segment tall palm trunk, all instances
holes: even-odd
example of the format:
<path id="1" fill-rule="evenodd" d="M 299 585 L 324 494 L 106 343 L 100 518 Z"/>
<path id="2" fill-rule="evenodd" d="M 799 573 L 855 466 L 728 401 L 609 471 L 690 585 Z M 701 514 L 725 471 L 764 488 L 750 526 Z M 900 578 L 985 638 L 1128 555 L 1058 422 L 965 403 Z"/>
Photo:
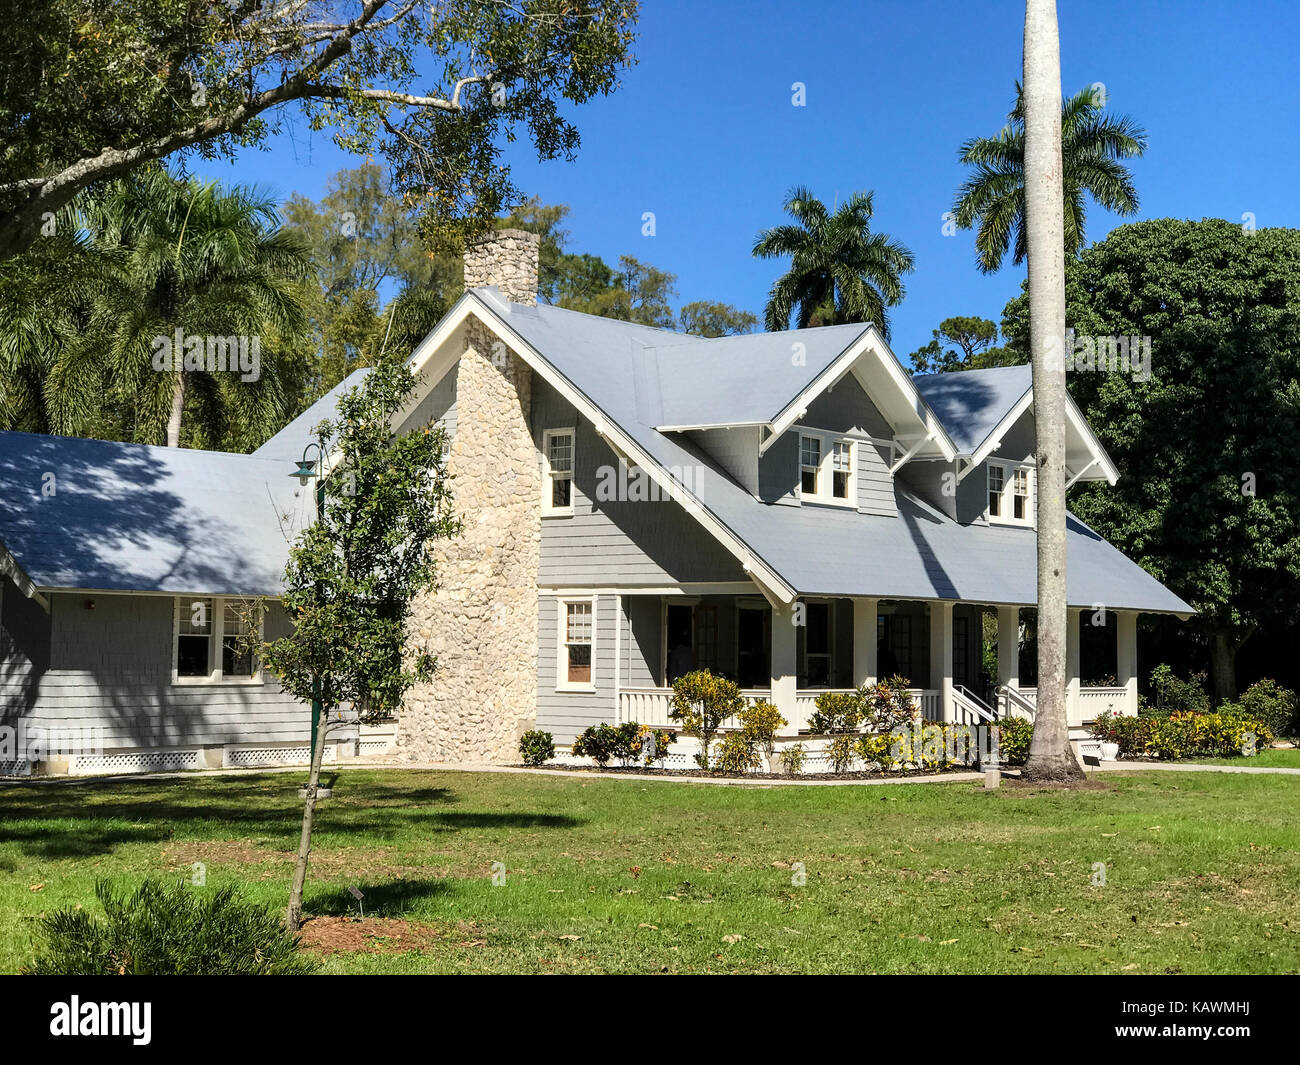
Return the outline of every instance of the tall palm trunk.
<path id="1" fill-rule="evenodd" d="M 1037 535 L 1037 627 L 1038 687 L 1033 739 L 1024 771 L 1025 778 L 1044 781 L 1077 779 L 1083 775 L 1069 743 L 1066 707 L 1067 604 L 1066 591 L 1065 420 L 1066 397 L 1064 355 L 1065 325 L 1063 181 L 1061 138 L 1061 92 L 1058 29 L 1055 0 L 1026 0 L 1023 61 L 1025 113 L 1025 188 L 1032 367 L 1038 486 Z"/>
<path id="2" fill-rule="evenodd" d="M 179 447 L 185 392 L 185 385 L 183 373 L 177 369 L 175 373 L 174 387 L 171 412 L 168 420 L 166 432 L 166 446 L 173 448 Z"/>

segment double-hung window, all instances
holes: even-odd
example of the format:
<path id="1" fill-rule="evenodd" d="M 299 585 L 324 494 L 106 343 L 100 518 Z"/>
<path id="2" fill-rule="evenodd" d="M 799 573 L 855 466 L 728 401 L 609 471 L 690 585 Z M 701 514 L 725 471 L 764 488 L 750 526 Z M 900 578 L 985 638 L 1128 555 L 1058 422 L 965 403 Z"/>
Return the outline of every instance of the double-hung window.
<path id="1" fill-rule="evenodd" d="M 573 479 L 575 448 L 575 434 L 574 429 L 546 430 L 543 441 L 543 454 L 545 467 L 543 514 L 573 514 Z"/>
<path id="2" fill-rule="evenodd" d="M 1033 524 L 1033 507 L 1032 502 L 1034 469 L 1030 466 L 1007 463 L 989 462 L 987 466 L 988 520 L 994 523 L 1028 525 Z"/>
<path id="3" fill-rule="evenodd" d="M 260 663 L 257 656 L 257 648 L 262 638 L 262 619 L 260 607 L 255 603 L 236 598 L 179 596 L 175 598 L 173 636 L 173 684 L 226 683 L 256 683 L 261 681 Z"/>
<path id="4" fill-rule="evenodd" d="M 806 498 L 815 498 L 819 493 L 820 486 L 821 448 L 821 438 L 816 436 L 801 435 L 800 442 L 801 482 L 801 495 Z"/>
<path id="5" fill-rule="evenodd" d="M 799 479 L 799 496 L 803 501 L 843 505 L 854 505 L 854 487 L 853 441 L 833 434 L 814 431 L 801 431 L 799 437 L 800 458 Z"/>
<path id="6" fill-rule="evenodd" d="M 557 650 L 557 688 L 564 689 L 591 690 L 595 683 L 593 664 L 595 636 L 595 598 L 560 600 L 559 643 Z"/>

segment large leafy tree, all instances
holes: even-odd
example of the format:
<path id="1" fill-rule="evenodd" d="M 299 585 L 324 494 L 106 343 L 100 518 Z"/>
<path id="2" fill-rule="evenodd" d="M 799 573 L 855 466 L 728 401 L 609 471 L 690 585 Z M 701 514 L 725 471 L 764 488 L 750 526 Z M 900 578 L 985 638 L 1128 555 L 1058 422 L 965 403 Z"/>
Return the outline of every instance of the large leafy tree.
<path id="1" fill-rule="evenodd" d="M 938 329 L 932 331 L 932 340 L 909 355 L 914 373 L 927 374 L 1019 364 L 1026 360 L 1020 351 L 994 344 L 998 338 L 998 325 L 990 320 L 973 316 L 956 316 L 942 320 Z"/>
<path id="2" fill-rule="evenodd" d="M 445 434 L 440 427 L 420 426 L 394 436 L 390 426 L 413 390 L 415 380 L 402 355 L 382 357 L 360 385 L 347 390 L 338 402 L 338 416 L 318 426 L 324 494 L 314 523 L 302 531 L 290 552 L 281 602 L 295 624 L 291 633 L 262 647 L 262 659 L 288 692 L 304 702 L 319 700 L 321 725 L 316 729 L 297 860 L 286 921 L 292 930 L 299 928 L 326 734 L 335 728 L 397 712 L 405 692 L 418 679 L 428 679 L 436 664 L 423 648 L 410 645 L 407 624 L 413 597 L 436 586 L 435 545 L 458 532 L 444 460 Z"/>
<path id="3" fill-rule="evenodd" d="M 1138 210 L 1138 197 L 1131 172 L 1123 161 L 1141 156 L 1147 147 L 1147 135 L 1129 116 L 1107 114 L 1100 91 L 1089 86 L 1063 102 L 1060 114 L 1064 220 L 1064 250 L 1071 257 L 1084 245 L 1087 199 L 1121 215 L 1131 215 Z M 960 160 L 974 171 L 959 189 L 953 210 L 958 227 L 977 228 L 976 245 L 978 266 L 984 273 L 998 271 L 1010 249 L 1016 266 L 1025 261 L 1028 251 L 1025 205 L 1025 98 L 1020 82 L 1015 85 L 1016 100 L 1005 127 L 995 136 L 969 139 L 960 147 Z"/>
<path id="4" fill-rule="evenodd" d="M 306 328 L 301 285 L 313 268 L 307 245 L 280 227 L 274 200 L 252 189 L 176 180 L 161 165 L 151 164 L 84 194 L 75 203 L 79 231 L 60 240 L 57 259 L 43 245 L 2 265 L 5 276 L 56 279 L 65 271 L 77 284 L 64 303 L 23 302 L 0 317 L 0 342 L 10 353 L 13 376 L 6 381 L 6 406 L 30 423 L 38 411 L 41 424 L 27 426 L 66 435 L 107 435 L 148 443 L 248 450 L 279 429 L 294 408 L 304 383 L 305 363 L 298 345 Z M 223 346 L 230 337 L 243 338 L 239 354 Z"/>
<path id="5" fill-rule="evenodd" d="M 752 253 L 759 258 L 790 258 L 790 268 L 773 284 L 765 310 L 765 325 L 769 331 L 818 326 L 856 322 L 874 322 L 886 336 L 890 335 L 886 308 L 900 303 L 905 293 L 902 276 L 914 268 L 914 256 L 905 246 L 882 233 L 872 233 L 873 193 L 857 192 L 832 212 L 805 187 L 796 187 L 788 194 L 783 208 L 796 221 L 759 232 Z"/>
<path id="6" fill-rule="evenodd" d="M 312 398 L 324 393 L 358 367 L 372 365 L 386 338 L 391 346 L 411 348 L 439 320 L 462 290 L 460 257 L 445 249 L 430 251 L 420 237 L 415 216 L 393 192 L 384 170 L 374 163 L 336 172 L 319 202 L 295 194 L 284 207 L 287 227 L 301 235 L 311 247 L 316 267 L 314 283 L 308 286 L 306 299 L 314 338 L 319 350 L 310 391 Z"/>
<path id="7" fill-rule="evenodd" d="M 1235 655 L 1256 631 L 1289 623 L 1300 600 L 1300 463 L 1295 446 L 1300 437 L 1300 231 L 1289 229 L 1246 230 L 1230 221 L 1160 219 L 1121 226 L 1085 251 L 1068 272 L 1069 321 L 1078 337 L 1151 338 L 1151 373 L 1078 369 L 1070 374 L 1071 390 L 1124 475 L 1116 486 L 1076 486 L 1073 508 L 1086 521 L 1194 606 L 1209 653 L 1214 691 L 1219 700 L 1235 696 Z"/>
<path id="8" fill-rule="evenodd" d="M 572 156 L 580 136 L 560 107 L 613 92 L 629 59 L 637 10 L 636 0 L 534 0 L 521 4 L 473 0 L 245 0 L 205 3 L 177 0 L 52 0 L 39 4 L 0 0 L 6 40 L 0 59 L 0 260 L 18 253 L 35 241 L 47 216 L 67 205 L 80 190 L 172 153 L 193 151 L 205 157 L 233 155 L 240 147 L 262 144 L 298 112 L 317 130 L 329 128 L 337 145 L 360 154 L 382 151 L 392 167 L 396 186 L 431 227 L 453 220 L 486 223 L 517 198 L 498 140 L 525 130 L 540 159 Z"/>

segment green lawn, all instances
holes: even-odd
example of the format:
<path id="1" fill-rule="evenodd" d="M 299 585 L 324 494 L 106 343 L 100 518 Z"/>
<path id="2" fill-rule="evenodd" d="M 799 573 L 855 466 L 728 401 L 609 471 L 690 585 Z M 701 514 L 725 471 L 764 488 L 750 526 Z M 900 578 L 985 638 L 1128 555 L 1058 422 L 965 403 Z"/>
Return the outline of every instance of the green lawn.
<path id="1" fill-rule="evenodd" d="M 320 811 L 307 908 L 318 915 L 356 912 L 347 886 L 363 888 L 368 912 L 405 919 L 421 950 L 406 950 L 390 935 L 362 950 L 328 955 L 326 972 L 1300 972 L 1300 844 L 1297 777 L 1168 772 L 1100 775 L 1092 790 L 1040 791 L 1008 786 L 989 793 L 972 784 L 745 788 L 563 777 L 347 769 Z M 208 888 L 237 879 L 266 904 L 283 905 L 298 828 L 297 773 L 0 787 L 0 971 L 14 971 L 32 956 L 31 917 L 75 902 L 91 907 L 96 876 L 131 884 L 150 872 L 190 876 L 191 862 L 205 863 Z M 494 861 L 508 870 L 503 887 L 491 884 Z M 806 866 L 806 886 L 792 885 L 793 865 Z M 1097 862 L 1106 864 L 1105 886 L 1092 884 Z"/>

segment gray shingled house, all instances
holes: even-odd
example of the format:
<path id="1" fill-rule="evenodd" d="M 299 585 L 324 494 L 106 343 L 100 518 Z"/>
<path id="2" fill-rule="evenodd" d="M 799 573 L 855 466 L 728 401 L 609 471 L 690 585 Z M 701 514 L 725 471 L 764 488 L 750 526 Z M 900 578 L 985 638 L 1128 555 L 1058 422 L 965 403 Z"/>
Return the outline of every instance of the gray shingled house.
<path id="1" fill-rule="evenodd" d="M 1034 691 L 1019 684 L 1019 611 L 1035 602 L 1035 491 L 1032 396 L 1028 366 L 910 378 L 875 327 L 854 325 L 707 340 L 536 304 L 536 238 L 506 230 L 466 255 L 466 293 L 411 355 L 423 384 L 402 424 L 445 424 L 463 534 L 443 550 L 438 591 L 416 605 L 412 636 L 439 655 L 438 677 L 412 692 L 396 724 L 340 738 L 329 758 L 381 752 L 408 760 L 513 760 L 520 730 L 537 726 L 565 744 L 592 722 L 667 723 L 672 679 L 698 666 L 735 678 L 748 695 L 770 697 L 798 732 L 820 693 L 899 673 L 911 679 L 927 718 L 976 721 L 994 712 L 1032 712 Z M 101 772 L 303 761 L 310 711 L 283 694 L 235 638 L 248 618 L 239 601 L 265 599 L 261 628 L 269 639 L 289 624 L 276 602 L 289 541 L 311 516 L 312 493 L 291 476 L 316 423 L 333 408 L 333 392 L 249 456 L 0 432 L 0 726 L 100 737 L 95 749 L 0 753 L 0 771 Z M 1140 612 L 1190 615 L 1190 607 L 1074 517 L 1068 530 L 1070 720 L 1076 735 L 1102 709 L 1136 712 L 1136 619 Z M 1120 475 L 1077 409 L 1069 407 L 1067 463 L 1072 480 L 1115 480 Z M 982 620 L 990 612 L 998 621 L 997 685 L 981 684 Z"/>

